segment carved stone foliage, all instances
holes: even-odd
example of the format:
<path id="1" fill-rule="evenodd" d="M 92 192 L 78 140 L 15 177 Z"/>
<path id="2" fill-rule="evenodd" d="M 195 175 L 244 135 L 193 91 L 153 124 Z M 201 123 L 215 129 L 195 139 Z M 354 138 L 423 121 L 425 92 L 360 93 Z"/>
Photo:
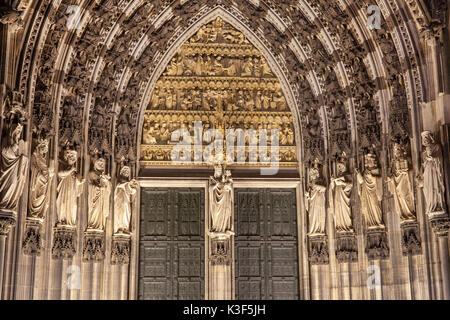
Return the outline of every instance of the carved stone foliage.
<path id="1" fill-rule="evenodd" d="M 231 239 L 228 235 L 228 237 L 219 237 L 211 239 L 211 251 L 209 259 L 212 265 L 230 265 L 231 261 Z"/>
<path id="2" fill-rule="evenodd" d="M 416 255 L 422 253 L 421 242 L 420 232 L 418 223 L 414 222 L 407 223 L 403 223 L 401 226 L 402 232 L 402 249 L 403 255 Z"/>
<path id="3" fill-rule="evenodd" d="M 436 234 L 436 235 L 441 236 L 448 236 L 448 233 L 450 229 L 450 220 L 449 218 L 445 216 L 440 216 L 442 217 L 435 217 L 432 219 L 430 219 L 430 222 L 431 226 Z"/>
<path id="4" fill-rule="evenodd" d="M 329 263 L 329 256 L 327 236 L 315 235 L 317 236 L 309 236 L 309 260 L 311 264 L 316 265 L 323 265 Z"/>
<path id="5" fill-rule="evenodd" d="M 347 232 L 345 233 L 338 233 L 336 237 L 336 257 L 339 263 L 352 262 L 356 262 L 358 258 L 358 250 L 356 237 L 354 232 Z"/>
<path id="6" fill-rule="evenodd" d="M 84 233 L 83 246 L 83 251 L 82 253 L 83 257 L 83 261 L 102 261 L 105 257 L 105 236 L 104 232 L 88 231 Z"/>
<path id="7" fill-rule="evenodd" d="M 22 244 L 22 248 L 25 255 L 35 255 L 39 256 L 41 252 L 42 243 L 41 242 L 41 222 L 38 220 L 27 220 L 26 223 L 25 232 Z"/>
<path id="8" fill-rule="evenodd" d="M 53 236 L 52 257 L 55 259 L 71 259 L 75 255 L 76 251 L 76 229 L 69 227 L 55 227 L 53 230 Z"/>
<path id="9" fill-rule="evenodd" d="M 128 236 L 122 235 L 118 236 L 114 235 L 112 240 L 111 259 L 111 264 L 116 265 L 124 265 L 129 264 L 131 248 L 131 240 L 130 236 Z"/>
<path id="10" fill-rule="evenodd" d="M 385 259 L 389 258 L 390 253 L 386 231 L 383 227 L 378 229 L 371 229 L 367 230 L 366 239 L 366 252 L 369 260 L 381 259 Z"/>
<path id="11" fill-rule="evenodd" d="M 0 235 L 8 235 L 12 227 L 15 226 L 16 222 L 16 215 L 11 212 L 4 212 L 0 211 Z"/>

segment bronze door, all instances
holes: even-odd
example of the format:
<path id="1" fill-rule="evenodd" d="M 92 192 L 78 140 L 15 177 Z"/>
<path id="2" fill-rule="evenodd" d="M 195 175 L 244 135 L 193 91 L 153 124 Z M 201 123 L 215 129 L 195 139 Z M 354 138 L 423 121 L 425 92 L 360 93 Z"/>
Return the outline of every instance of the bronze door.
<path id="1" fill-rule="evenodd" d="M 235 243 L 235 285 L 236 299 L 240 300 L 279 299 L 299 299 L 298 253 L 296 189 L 235 189 L 235 228 L 236 232 Z"/>
<path id="2" fill-rule="evenodd" d="M 139 299 L 150 300 L 169 300 L 186 299 L 197 300 L 204 299 L 205 294 L 204 269 L 204 222 L 205 198 L 204 189 L 172 188 L 143 188 L 141 192 L 141 209 L 140 232 Z"/>

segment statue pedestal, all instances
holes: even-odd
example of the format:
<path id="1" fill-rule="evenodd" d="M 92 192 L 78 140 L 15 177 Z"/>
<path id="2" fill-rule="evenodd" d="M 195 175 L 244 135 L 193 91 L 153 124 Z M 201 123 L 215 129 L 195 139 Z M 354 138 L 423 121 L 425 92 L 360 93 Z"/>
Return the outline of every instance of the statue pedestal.
<path id="1" fill-rule="evenodd" d="M 84 232 L 83 251 L 83 262 L 96 261 L 100 261 L 104 260 L 105 256 L 105 234 L 103 230 L 97 230 L 89 229 Z"/>
<path id="2" fill-rule="evenodd" d="M 336 257 L 339 263 L 352 262 L 356 262 L 358 259 L 358 250 L 357 245 L 356 236 L 354 232 L 338 232 L 336 235 Z"/>
<path id="3" fill-rule="evenodd" d="M 111 265 L 124 265 L 129 264 L 131 248 L 131 234 L 114 234 L 112 239 L 111 254 Z"/>
<path id="4" fill-rule="evenodd" d="M 422 251 L 421 246 L 421 241 L 419 227 L 418 223 L 415 221 L 404 221 L 401 223 L 402 237 L 402 250 L 404 256 L 421 254 Z"/>
<path id="5" fill-rule="evenodd" d="M 76 251 L 76 228 L 72 226 L 63 225 L 59 225 L 53 229 L 54 237 L 52 251 L 52 257 L 55 259 L 72 259 Z"/>
<path id="6" fill-rule="evenodd" d="M 312 265 L 324 265 L 329 263 L 328 240 L 327 236 L 324 234 L 312 234 L 308 235 L 309 241 L 309 260 Z"/>
<path id="7" fill-rule="evenodd" d="M 378 227 L 376 228 L 370 228 L 365 232 L 367 232 L 366 237 L 366 252 L 368 256 L 369 260 L 379 259 L 383 260 L 389 258 L 390 250 L 389 251 L 388 241 L 386 233 L 386 229 L 383 227 Z"/>
<path id="8" fill-rule="evenodd" d="M 41 249 L 41 228 L 43 221 L 42 219 L 28 218 L 27 217 L 24 238 L 22 244 L 22 248 L 25 255 L 39 256 Z"/>
<path id="9" fill-rule="evenodd" d="M 209 272 L 210 292 L 209 299 L 214 300 L 232 300 L 233 298 L 231 294 L 232 292 L 233 274 L 232 270 L 233 250 L 233 241 L 234 233 L 230 231 L 225 233 L 217 233 L 213 232 L 209 233 L 210 250 L 209 261 Z"/>

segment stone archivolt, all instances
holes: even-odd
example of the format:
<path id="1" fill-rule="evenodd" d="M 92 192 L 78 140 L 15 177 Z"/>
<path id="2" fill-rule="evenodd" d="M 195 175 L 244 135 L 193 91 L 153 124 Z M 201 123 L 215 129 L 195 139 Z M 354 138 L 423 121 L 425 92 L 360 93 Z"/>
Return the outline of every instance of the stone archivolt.
<path id="1" fill-rule="evenodd" d="M 402 10 L 408 8 L 426 34 L 441 40 L 445 23 L 444 10 L 423 6 L 418 1 L 408 0 L 405 7 L 393 0 L 378 0 L 382 13 L 382 29 L 368 31 L 359 13 L 372 3 L 367 0 L 350 3 L 346 1 L 256 1 L 156 1 L 148 2 L 109 0 L 79 1 L 83 17 L 76 29 L 67 28 L 69 0 L 55 1 L 44 0 L 21 6 L 21 10 L 29 10 L 24 32 L 27 38 L 22 64 L 17 66 L 19 92 L 24 98 L 23 104 L 28 106 L 31 119 L 24 128 L 26 142 L 34 146 L 39 139 L 48 139 L 52 150 L 41 162 L 47 166 L 67 148 L 83 159 L 99 154 L 105 157 L 110 171 L 114 162 L 129 165 L 135 173 L 139 159 L 142 166 L 167 165 L 171 148 L 163 125 L 172 125 L 168 132 L 184 125 L 190 129 L 194 120 L 200 120 L 212 129 L 217 126 L 216 114 L 222 112 L 226 126 L 246 128 L 252 123 L 264 128 L 274 124 L 282 129 L 281 150 L 281 165 L 299 167 L 301 173 L 316 159 L 331 168 L 343 152 L 350 154 L 349 171 L 362 171 L 367 150 L 374 149 L 383 167 L 392 160 L 389 151 L 395 143 L 401 143 L 407 156 L 399 160 L 406 162 L 415 159 L 420 151 L 410 147 L 421 138 L 413 134 L 411 119 L 424 97 L 422 74 L 418 69 L 422 64 L 418 34 L 403 17 Z M 386 259 L 391 251 L 384 227 L 388 193 L 384 185 L 382 199 L 368 199 L 379 207 L 373 228 L 364 229 L 368 259 Z M 76 252 L 76 235 L 80 224 L 73 213 L 73 224 L 54 228 L 52 253 L 54 258 L 72 258 Z M 410 217 L 402 225 L 403 254 L 420 254 L 421 248 L 418 225 L 411 208 Z M 84 238 L 84 255 L 86 260 L 101 260 L 105 257 L 103 233 Z M 316 264 L 329 263 L 327 238 L 321 234 L 310 242 L 310 261 Z M 28 221 L 22 247 L 26 253 L 35 254 L 40 250 L 40 226 Z M 355 261 L 357 254 L 353 234 L 342 234 L 337 247 L 338 261 Z M 210 22 L 197 30 L 162 71 L 171 47 L 207 15 Z M 126 237 L 113 242 L 113 263 L 129 263 L 130 245 Z M 446 235 L 449 227 L 447 210 L 442 198 L 436 212 L 438 216 L 431 222 L 438 235 Z M 78 185 L 91 162 L 84 160 L 78 164 L 67 163 L 73 183 Z M 16 216 L 1 216 L 0 235 L 6 235 L 16 223 Z M 240 32 L 215 17 L 225 13 L 224 20 L 234 21 Z M 387 176 L 385 167 L 369 178 L 378 180 Z M 360 216 L 355 218 L 355 233 L 361 234 L 356 224 L 362 225 Z M 64 172 L 63 162 L 56 167 L 57 176 Z M 10 110 L 2 106 L 2 121 Z M 444 197 L 444 185 L 440 183 L 439 196 Z M 2 141 L 9 131 L 2 125 Z M 266 61 L 260 52 L 271 52 Z M 52 210 L 54 220 L 62 213 Z M 154 84 L 153 97 L 147 93 Z M 354 204 L 360 209 L 361 202 L 358 198 Z M 425 198 L 427 207 L 434 204 Z M 429 191 L 431 181 L 424 188 Z M 77 196 L 72 194 L 77 207 Z M 35 12 L 33 21 L 29 12 Z M 259 43 L 249 43 L 258 38 Z M 141 128 L 144 133 L 139 141 Z"/>

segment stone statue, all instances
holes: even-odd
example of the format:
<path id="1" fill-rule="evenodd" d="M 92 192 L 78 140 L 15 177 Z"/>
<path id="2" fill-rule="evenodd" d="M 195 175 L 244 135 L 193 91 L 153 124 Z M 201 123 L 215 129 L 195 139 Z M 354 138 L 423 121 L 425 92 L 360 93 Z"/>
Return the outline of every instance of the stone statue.
<path id="1" fill-rule="evenodd" d="M 210 199 L 210 213 L 212 221 L 211 232 L 220 233 L 225 233 L 232 230 L 231 225 L 232 212 L 234 203 L 233 186 L 233 181 L 231 178 L 231 172 L 227 169 L 224 175 L 222 165 L 216 165 L 215 170 L 214 177 L 210 177 L 210 185 L 209 189 Z"/>
<path id="2" fill-rule="evenodd" d="M 320 175 L 318 166 L 317 161 L 314 167 L 310 171 L 310 186 L 309 190 L 306 194 L 307 204 L 307 208 L 309 220 L 309 235 L 321 235 L 325 234 L 326 218 L 326 198 L 325 200 L 326 187 L 318 183 Z"/>
<path id="3" fill-rule="evenodd" d="M 330 210 L 334 215 L 334 220 L 337 233 L 338 232 L 353 232 L 351 213 L 351 207 L 350 203 L 351 199 L 351 194 L 353 187 L 352 180 L 347 178 L 347 168 L 345 159 L 342 159 L 337 162 L 337 178 L 332 176 L 329 191 Z"/>
<path id="4" fill-rule="evenodd" d="M 89 210 L 88 213 L 88 229 L 99 230 L 104 230 L 106 219 L 109 216 L 110 206 L 111 184 L 109 175 L 105 175 L 105 167 L 106 163 L 103 158 L 99 158 L 94 163 L 94 169 L 89 174 L 88 197 Z"/>
<path id="5" fill-rule="evenodd" d="M 23 128 L 22 124 L 16 123 L 11 125 L 8 131 L 8 135 L 2 148 L 0 174 L 0 210 L 13 212 L 17 209 L 18 203 L 22 193 L 26 178 L 28 166 L 28 159 L 26 155 L 27 150 L 25 141 L 21 139 Z"/>
<path id="6" fill-rule="evenodd" d="M 402 222 L 411 221 L 416 221 L 413 193 L 413 190 L 410 177 L 411 172 L 408 161 L 405 149 L 402 145 L 395 143 L 393 149 L 394 154 L 393 163 L 393 173 L 387 180 L 390 192 L 391 192 L 394 198 L 395 208 L 400 217 Z"/>
<path id="7" fill-rule="evenodd" d="M 443 168 L 441 162 L 441 152 L 440 145 L 436 143 L 432 133 L 429 131 L 424 131 L 422 134 L 422 144 L 424 148 L 422 156 L 422 164 L 421 173 L 418 178 L 419 183 L 419 187 L 423 188 L 426 205 L 426 214 L 429 216 L 437 215 L 445 213 L 445 189 L 443 173 Z"/>
<path id="8" fill-rule="evenodd" d="M 132 210 L 132 203 L 137 192 L 138 183 L 134 179 L 130 181 L 130 169 L 128 166 L 124 166 L 120 171 L 122 182 L 117 185 L 115 190 L 114 199 L 114 234 L 122 233 L 126 234 L 130 232 L 130 226 Z"/>
<path id="9" fill-rule="evenodd" d="M 31 177 L 30 182 L 29 205 L 28 217 L 39 219 L 44 219 L 47 210 L 49 206 L 49 200 L 50 182 L 54 174 L 53 169 L 48 167 L 47 164 L 46 156 L 48 152 L 48 145 L 49 143 L 47 139 L 39 140 L 35 150 L 33 153 L 31 160 Z"/>
<path id="10" fill-rule="evenodd" d="M 358 183 L 358 191 L 361 201 L 361 210 L 366 222 L 367 227 L 370 229 L 384 227 L 382 216 L 381 202 L 382 200 L 382 179 L 380 175 L 375 153 L 371 150 L 365 156 L 365 161 L 364 165 L 365 169 L 362 175 L 356 168 Z"/>
<path id="11" fill-rule="evenodd" d="M 82 186 L 85 180 L 79 181 L 76 174 L 77 151 L 68 149 L 64 153 L 64 159 L 66 163 L 66 169 L 59 170 L 58 175 L 58 179 L 59 181 L 57 189 L 58 194 L 57 199 L 57 226 L 67 226 L 74 227 L 76 226 L 77 210 L 77 199 L 80 195 L 82 191 Z"/>

